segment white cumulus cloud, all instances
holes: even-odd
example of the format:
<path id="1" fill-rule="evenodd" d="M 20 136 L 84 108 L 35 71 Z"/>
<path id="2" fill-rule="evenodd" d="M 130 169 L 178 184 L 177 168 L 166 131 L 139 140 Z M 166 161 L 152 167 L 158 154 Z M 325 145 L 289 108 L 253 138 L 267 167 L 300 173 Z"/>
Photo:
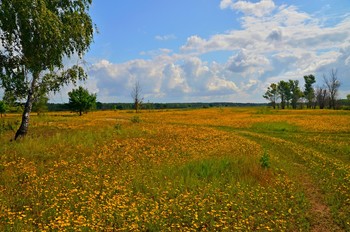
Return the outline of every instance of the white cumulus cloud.
<path id="1" fill-rule="evenodd" d="M 285 5 L 278 6 L 271 0 L 262 0 L 257 2 L 243 1 L 221 0 L 220 5 L 221 9 L 230 9 L 244 13 L 240 18 L 241 28 L 231 30 L 205 37 L 194 35 L 188 37 L 186 42 L 176 50 L 163 48 L 155 51 L 143 52 L 151 57 L 147 59 L 137 59 L 122 63 L 113 63 L 107 60 L 101 60 L 93 65 L 89 73 L 93 82 L 89 87 L 96 90 L 100 101 L 115 101 L 131 102 L 130 92 L 133 84 L 136 80 L 140 81 L 145 99 L 154 102 L 213 101 L 265 102 L 262 96 L 270 82 L 276 82 L 282 79 L 298 79 L 303 86 L 303 75 L 315 74 L 318 80 L 318 85 L 322 85 L 322 73 L 327 74 L 332 68 L 338 70 L 339 79 L 342 83 L 341 89 L 342 93 L 350 92 L 350 83 L 347 75 L 350 68 L 350 16 L 345 16 L 330 24 L 324 24 L 325 19 L 319 20 L 313 15 L 300 11 L 297 7 Z M 228 54 L 226 60 L 220 62 L 208 61 L 204 58 L 212 53 L 224 51 Z M 171 39 L 171 35 L 155 36 L 159 40 Z"/>
<path id="2" fill-rule="evenodd" d="M 240 11 L 244 13 L 246 15 L 253 15 L 259 17 L 261 17 L 270 13 L 274 10 L 276 6 L 272 0 L 262 0 L 256 3 L 248 2 L 250 1 L 245 1 L 241 0 L 234 2 L 231 0 L 222 0 L 220 4 L 221 9 L 230 8 L 234 10 Z"/>

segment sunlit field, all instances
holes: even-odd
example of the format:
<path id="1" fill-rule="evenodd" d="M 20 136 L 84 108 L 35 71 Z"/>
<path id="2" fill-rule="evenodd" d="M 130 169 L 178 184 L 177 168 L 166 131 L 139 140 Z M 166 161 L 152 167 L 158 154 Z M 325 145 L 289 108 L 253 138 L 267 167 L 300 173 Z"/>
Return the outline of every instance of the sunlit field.
<path id="1" fill-rule="evenodd" d="M 0 231 L 218 231 L 350 231 L 350 111 L 316 110 L 275 110 L 264 108 L 214 108 L 195 110 L 142 111 L 137 114 L 131 111 L 110 111 L 92 112 L 80 117 L 73 113 L 50 113 L 40 116 L 32 115 L 29 135 L 22 140 L 10 142 L 19 115 L 8 115 L 0 120 Z"/>

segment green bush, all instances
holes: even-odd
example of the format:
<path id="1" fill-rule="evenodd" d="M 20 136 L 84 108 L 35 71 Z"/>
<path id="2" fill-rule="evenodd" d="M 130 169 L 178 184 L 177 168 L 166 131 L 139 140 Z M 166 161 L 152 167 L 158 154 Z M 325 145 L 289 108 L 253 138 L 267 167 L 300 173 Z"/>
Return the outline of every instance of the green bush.
<path id="1" fill-rule="evenodd" d="M 8 131 L 15 131 L 19 125 L 19 121 L 17 120 L 1 120 L 0 123 L 0 134 L 5 132 Z"/>
<path id="2" fill-rule="evenodd" d="M 122 127 L 120 123 L 117 123 L 114 128 L 115 128 L 118 134 L 121 134 Z"/>
<path id="3" fill-rule="evenodd" d="M 134 116 L 131 118 L 131 122 L 136 123 L 140 123 L 141 121 L 140 117 L 138 116 Z"/>
<path id="4" fill-rule="evenodd" d="M 264 150 L 264 154 L 261 156 L 260 161 L 261 167 L 266 169 L 270 167 L 270 159 L 268 154 L 266 150 Z"/>

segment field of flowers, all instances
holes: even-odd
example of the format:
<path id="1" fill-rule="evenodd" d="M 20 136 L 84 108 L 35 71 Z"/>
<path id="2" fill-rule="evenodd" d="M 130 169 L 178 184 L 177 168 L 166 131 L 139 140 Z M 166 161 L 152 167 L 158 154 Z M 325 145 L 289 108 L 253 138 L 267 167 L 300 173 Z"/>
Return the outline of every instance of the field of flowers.
<path id="1" fill-rule="evenodd" d="M 93 112 L 81 117 L 71 113 L 51 113 L 40 116 L 32 115 L 29 135 L 20 141 L 9 142 L 15 132 L 11 130 L 19 119 L 19 115 L 8 115 L 0 120 L 0 227 L 0 231 L 195 231 L 350 231 L 350 111 L 311 110 L 277 111 L 264 108 L 213 108 L 196 110 L 144 111 L 138 113 L 123 111 L 109 111 Z"/>

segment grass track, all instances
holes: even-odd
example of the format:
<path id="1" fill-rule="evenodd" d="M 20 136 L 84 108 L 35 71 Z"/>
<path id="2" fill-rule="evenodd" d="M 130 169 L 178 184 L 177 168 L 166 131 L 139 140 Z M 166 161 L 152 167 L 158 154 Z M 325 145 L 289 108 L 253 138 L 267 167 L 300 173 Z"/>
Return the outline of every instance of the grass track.
<path id="1" fill-rule="evenodd" d="M 315 151 L 289 141 L 282 139 L 278 140 L 274 137 L 248 132 L 241 132 L 246 136 L 258 142 L 268 149 L 271 158 L 275 160 L 274 166 L 286 168 L 287 173 L 300 184 L 303 189 L 310 204 L 310 207 L 308 215 L 310 222 L 311 231 L 341 231 L 340 227 L 336 224 L 335 219 L 340 215 L 335 215 L 333 219 L 329 206 L 337 208 L 332 212 L 338 212 L 343 210 L 347 213 L 349 209 L 341 209 L 337 207 L 346 205 L 346 200 L 348 196 L 342 196 L 342 202 L 334 202 L 330 199 L 340 199 L 335 196 L 336 193 L 330 189 L 326 188 L 322 189 L 318 186 L 322 186 L 318 175 L 315 175 L 315 172 L 319 173 L 319 170 L 312 167 L 310 167 L 310 162 L 304 159 L 305 156 L 311 156 Z M 317 156 L 312 162 L 322 162 Z M 323 178 L 325 175 L 328 179 L 331 174 L 332 173 L 324 173 Z M 325 154 L 320 154 L 321 156 L 325 156 Z M 333 182 L 331 179 L 329 182 Z M 326 199 L 329 199 L 328 203 Z"/>

